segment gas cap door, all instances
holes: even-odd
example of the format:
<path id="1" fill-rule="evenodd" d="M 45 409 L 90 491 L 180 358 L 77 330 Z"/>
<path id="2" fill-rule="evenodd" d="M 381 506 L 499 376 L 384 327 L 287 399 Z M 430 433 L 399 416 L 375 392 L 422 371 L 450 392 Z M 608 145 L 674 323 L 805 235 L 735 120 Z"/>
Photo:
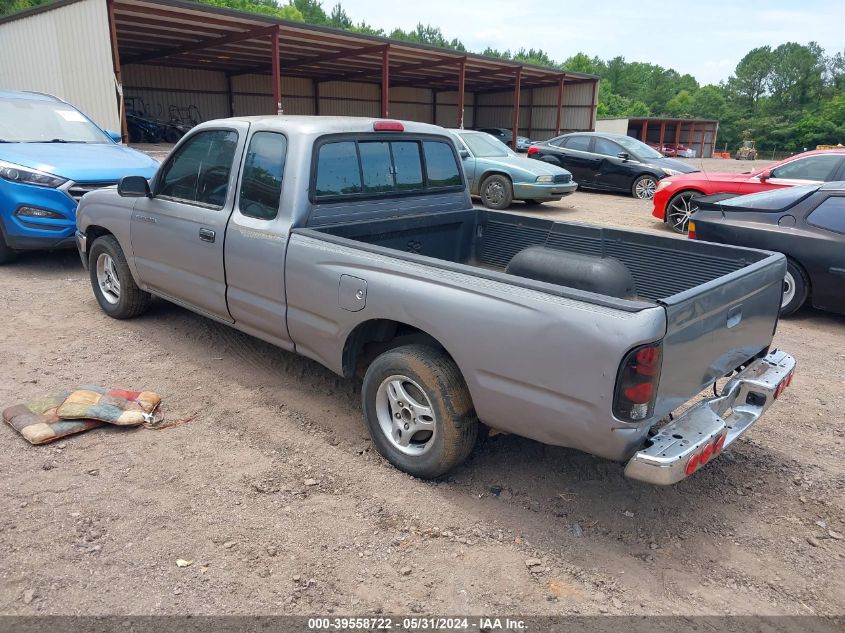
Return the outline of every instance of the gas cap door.
<path id="1" fill-rule="evenodd" d="M 339 289 L 339 306 L 344 309 L 349 311 L 356 312 L 362 310 L 366 304 L 367 282 L 360 278 L 345 274 L 340 276 Z"/>

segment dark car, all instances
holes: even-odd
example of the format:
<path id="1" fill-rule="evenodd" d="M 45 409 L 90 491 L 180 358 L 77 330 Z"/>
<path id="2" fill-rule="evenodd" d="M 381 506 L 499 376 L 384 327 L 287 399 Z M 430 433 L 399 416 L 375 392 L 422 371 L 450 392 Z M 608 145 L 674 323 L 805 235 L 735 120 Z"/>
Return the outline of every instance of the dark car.
<path id="1" fill-rule="evenodd" d="M 517 140 L 516 147 L 514 147 L 512 142 L 513 138 L 513 131 L 505 128 L 478 128 L 477 131 L 484 132 L 493 136 L 515 151 L 525 153 L 533 142 L 529 138 L 522 136 L 517 136 Z"/>
<path id="2" fill-rule="evenodd" d="M 689 238 L 782 252 L 787 256 L 787 266 L 781 310 L 782 315 L 792 314 L 809 298 L 815 308 L 845 314 L 845 198 L 845 181 L 791 187 L 738 196 L 723 193 L 697 198 L 699 210 L 690 217 Z"/>
<path id="3" fill-rule="evenodd" d="M 561 166 L 568 170 L 581 188 L 626 192 L 640 199 L 651 199 L 656 191 L 658 181 L 664 177 L 699 171 L 687 163 L 666 157 L 644 143 L 625 135 L 597 133 L 569 133 L 531 146 L 528 150 L 529 157 Z"/>

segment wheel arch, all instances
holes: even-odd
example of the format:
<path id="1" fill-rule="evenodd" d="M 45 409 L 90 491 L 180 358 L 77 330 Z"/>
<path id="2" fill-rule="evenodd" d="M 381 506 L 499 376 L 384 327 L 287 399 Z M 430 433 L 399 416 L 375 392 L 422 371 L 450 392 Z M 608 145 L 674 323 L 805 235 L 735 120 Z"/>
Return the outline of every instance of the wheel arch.
<path id="1" fill-rule="evenodd" d="M 663 221 L 668 223 L 668 212 L 670 204 L 675 197 L 681 194 L 690 192 L 695 194 L 704 195 L 708 195 L 696 187 L 686 187 L 675 192 L 667 199 L 665 207 L 663 211 Z"/>

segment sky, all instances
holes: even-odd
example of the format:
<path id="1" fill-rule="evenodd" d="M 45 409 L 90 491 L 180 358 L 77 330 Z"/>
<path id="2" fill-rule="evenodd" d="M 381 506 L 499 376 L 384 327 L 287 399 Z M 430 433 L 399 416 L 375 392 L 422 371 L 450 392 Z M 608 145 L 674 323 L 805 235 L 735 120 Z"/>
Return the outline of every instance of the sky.
<path id="1" fill-rule="evenodd" d="M 605 59 L 623 55 L 628 61 L 650 62 L 693 75 L 702 85 L 727 79 L 743 56 L 752 48 L 794 41 L 801 43 L 816 41 L 830 54 L 845 49 L 845 0 L 662 0 L 603 0 L 594 4 L 580 0 L 402 0 L 340 0 L 343 7 L 356 23 L 362 20 L 387 32 L 398 26 L 406 30 L 413 29 L 419 21 L 439 26 L 448 40 L 457 37 L 472 52 L 481 52 L 488 46 L 499 49 L 542 48 L 555 60 L 562 61 L 579 51 Z M 337 0 L 322 0 L 327 12 Z"/>

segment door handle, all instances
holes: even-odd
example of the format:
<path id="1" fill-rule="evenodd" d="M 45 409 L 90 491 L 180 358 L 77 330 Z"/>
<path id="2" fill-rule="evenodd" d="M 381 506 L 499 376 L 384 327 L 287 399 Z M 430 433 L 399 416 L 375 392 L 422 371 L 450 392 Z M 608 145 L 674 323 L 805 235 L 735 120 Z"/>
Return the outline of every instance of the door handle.
<path id="1" fill-rule="evenodd" d="M 204 228 L 199 228 L 199 240 L 211 243 L 215 242 L 216 235 L 215 231 L 210 229 Z"/>

